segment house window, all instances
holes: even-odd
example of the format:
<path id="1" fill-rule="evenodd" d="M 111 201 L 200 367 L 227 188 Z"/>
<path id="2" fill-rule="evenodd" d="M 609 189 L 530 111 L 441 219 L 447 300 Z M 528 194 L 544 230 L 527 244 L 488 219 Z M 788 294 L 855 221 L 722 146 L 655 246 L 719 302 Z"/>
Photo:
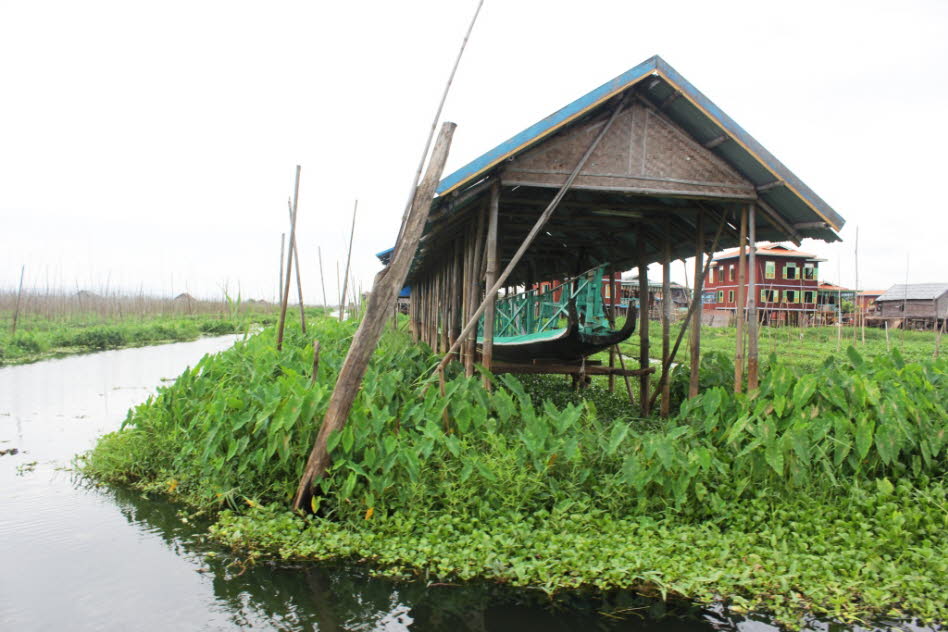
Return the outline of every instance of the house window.
<path id="1" fill-rule="evenodd" d="M 717 293 L 717 302 L 719 303 L 723 303 L 724 295 L 724 291 L 720 289 Z"/>
<path id="2" fill-rule="evenodd" d="M 792 303 L 800 303 L 800 292 L 796 290 L 785 290 L 784 293 L 785 298 L 785 302 L 789 304 Z"/>
<path id="3" fill-rule="evenodd" d="M 720 283 L 724 281 L 725 271 L 723 267 L 718 269 L 718 282 Z"/>
<path id="4" fill-rule="evenodd" d="M 815 264 L 809 263 L 804 265 L 803 270 L 803 278 L 807 280 L 815 280 L 817 277 Z"/>
<path id="5" fill-rule="evenodd" d="M 729 290 L 728 293 L 728 302 L 730 303 L 734 303 L 735 299 L 735 294 L 734 290 Z"/>
<path id="6" fill-rule="evenodd" d="M 733 282 L 735 279 L 735 272 L 736 266 L 730 266 L 729 269 L 729 280 Z"/>
<path id="7" fill-rule="evenodd" d="M 771 261 L 767 261 L 765 264 L 765 279 L 775 279 L 775 262 Z"/>
<path id="8" fill-rule="evenodd" d="M 761 291 L 760 298 L 762 302 L 779 302 L 780 292 L 779 290 L 769 290 L 765 289 Z"/>
<path id="9" fill-rule="evenodd" d="M 815 293 L 812 291 L 805 291 L 804 294 L 803 302 L 809 304 L 815 303 Z"/>
<path id="10" fill-rule="evenodd" d="M 797 278 L 797 268 L 795 263 L 788 263 L 784 268 L 784 279 L 793 280 Z"/>

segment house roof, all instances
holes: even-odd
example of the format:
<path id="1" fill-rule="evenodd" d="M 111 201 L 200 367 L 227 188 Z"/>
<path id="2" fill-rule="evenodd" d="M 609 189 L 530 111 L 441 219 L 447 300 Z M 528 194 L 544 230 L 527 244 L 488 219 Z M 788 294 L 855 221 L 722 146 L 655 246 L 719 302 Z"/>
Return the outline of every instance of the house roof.
<path id="1" fill-rule="evenodd" d="M 922 284 L 898 284 L 894 285 L 883 293 L 875 302 L 911 300 L 934 300 L 939 298 L 948 292 L 948 283 L 924 283 Z"/>
<path id="2" fill-rule="evenodd" d="M 881 296 L 886 290 L 864 290 L 858 292 L 858 296 Z"/>
<path id="3" fill-rule="evenodd" d="M 764 244 L 758 246 L 756 250 L 756 255 L 773 256 L 789 258 L 799 258 L 817 261 L 822 261 L 816 255 L 787 248 L 778 244 Z M 739 257 L 739 249 L 733 249 L 724 252 L 716 256 L 713 260 L 714 262 Z"/>
<path id="4" fill-rule="evenodd" d="M 513 136 L 444 178 L 436 191 L 440 197 L 481 180 L 496 166 L 511 159 L 630 88 L 635 87 L 644 98 L 661 106 L 663 113 L 705 147 L 727 163 L 756 187 L 759 202 L 774 210 L 799 237 L 811 237 L 835 242 L 845 220 L 739 125 L 660 57 L 656 55 L 605 83 Z"/>
<path id="5" fill-rule="evenodd" d="M 821 282 L 818 287 L 818 290 L 822 291 L 843 292 L 849 292 L 853 291 L 847 288 L 826 282 Z"/>

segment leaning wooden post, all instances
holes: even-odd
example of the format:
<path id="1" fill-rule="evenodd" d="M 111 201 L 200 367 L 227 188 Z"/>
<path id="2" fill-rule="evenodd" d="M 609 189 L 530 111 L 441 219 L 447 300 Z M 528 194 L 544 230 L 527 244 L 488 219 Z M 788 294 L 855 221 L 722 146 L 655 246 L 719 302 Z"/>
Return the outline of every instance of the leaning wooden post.
<path id="1" fill-rule="evenodd" d="M 491 183 L 490 190 L 486 252 L 487 265 L 485 279 L 486 294 L 485 299 L 486 303 L 482 349 L 482 364 L 489 372 L 492 368 L 492 360 L 494 336 L 494 326 L 496 314 L 496 290 L 490 291 L 496 283 L 499 268 L 497 248 L 498 224 L 499 205 L 501 189 L 499 174 Z M 491 381 L 485 376 L 484 381 L 486 388 L 491 389 Z"/>
<path id="2" fill-rule="evenodd" d="M 300 269 L 299 265 L 300 257 L 295 237 L 294 235 L 290 245 L 293 252 L 294 261 L 296 276 L 296 282 L 298 293 L 301 327 L 302 333 L 306 334 L 306 323 L 303 297 L 302 293 Z M 297 209 L 293 206 L 292 202 L 288 198 L 288 209 L 293 223 Z"/>
<path id="3" fill-rule="evenodd" d="M 478 320 L 486 309 L 488 297 L 496 293 L 504 284 L 534 240 L 546 224 L 594 151 L 599 143 L 609 130 L 627 102 L 627 97 L 623 97 L 614 108 L 610 116 L 549 204 L 540 216 L 523 241 L 500 276 L 491 287 L 487 289 L 485 299 L 471 317 L 463 329 L 457 342 L 448 350 L 437 367 L 436 371 L 443 371 L 449 362 L 452 353 L 456 351 L 459 344 L 476 327 Z"/>
<path id="4" fill-rule="evenodd" d="M 643 372 L 639 378 L 640 382 L 639 395 L 640 410 L 642 417 L 646 417 L 650 414 L 649 395 L 650 374 L 643 371 L 649 368 L 650 361 L 649 344 L 649 286 L 648 282 L 646 248 L 644 241 L 645 232 L 644 226 L 640 225 L 638 231 L 637 239 L 640 309 L 639 313 L 640 321 L 639 327 L 640 345 L 639 364 Z"/>
<path id="5" fill-rule="evenodd" d="M 703 290 L 704 278 L 702 274 L 704 250 L 703 211 L 699 209 L 697 218 L 696 247 L 694 273 L 695 285 L 693 293 L 693 302 L 697 302 L 698 306 L 693 312 L 693 318 L 690 343 L 690 365 L 689 398 L 697 396 L 699 392 L 700 366 L 700 339 L 703 304 Z"/>
<path id="6" fill-rule="evenodd" d="M 748 341 L 747 345 L 748 355 L 748 381 L 747 388 L 748 392 L 758 389 L 758 334 L 757 293 L 756 237 L 756 205 L 750 205 L 748 216 L 749 250 L 748 261 L 749 269 L 748 292 Z"/>
<path id="7" fill-rule="evenodd" d="M 327 444 L 330 434 L 343 428 L 345 424 L 371 356 L 376 347 L 387 319 L 388 309 L 405 282 L 427 220 L 435 190 L 441 176 L 456 125 L 447 121 L 442 126 L 425 175 L 416 192 L 415 198 L 403 229 L 401 238 L 397 241 L 390 264 L 376 276 L 365 313 L 341 368 L 323 422 L 299 483 L 293 505 L 298 511 L 311 507 L 314 480 L 323 476 L 331 461 Z"/>
<path id="8" fill-rule="evenodd" d="M 279 279 L 277 299 L 281 301 L 282 294 L 285 257 L 285 233 L 281 233 L 281 240 L 279 270 Z"/>
<path id="9" fill-rule="evenodd" d="M 18 316 L 20 308 L 23 284 L 25 269 L 25 264 L 21 266 L 21 273 L 19 285 L 13 318 L 11 336 L 15 335 L 17 326 Z"/>
<path id="10" fill-rule="evenodd" d="M 356 217 L 358 205 L 358 201 L 356 198 L 352 219 L 352 224 L 350 234 L 350 238 L 345 273 L 343 281 L 341 304 L 339 316 L 339 320 L 341 321 L 345 320 L 346 305 L 347 299 L 346 293 L 348 285 L 351 260 L 351 255 Z"/>
<path id="11" fill-rule="evenodd" d="M 277 349 L 281 351 L 283 339 L 292 270 L 293 250 L 291 246 L 288 250 L 287 260 L 287 264 L 283 281 L 281 305 L 281 311 L 278 328 L 277 341 Z M 295 209 L 298 205 L 298 199 L 300 178 L 301 166 L 297 164 L 294 190 L 293 203 Z M 291 219 L 290 244 L 292 244 L 295 238 L 296 214 L 293 213 Z"/>
<path id="12" fill-rule="evenodd" d="M 664 226 L 663 246 L 662 289 L 662 351 L 663 367 L 665 359 L 669 357 L 670 349 L 670 327 L 672 310 L 671 289 L 671 245 L 669 237 L 669 223 L 666 219 Z M 663 379 L 661 383 L 661 417 L 666 418 L 670 413 L 670 382 Z"/>
<path id="13" fill-rule="evenodd" d="M 734 393 L 740 393 L 743 388 L 744 366 L 744 336 L 745 322 L 746 284 L 746 250 L 748 215 L 748 208 L 744 206 L 741 210 L 741 220 L 739 240 L 738 283 L 736 298 L 736 339 L 734 389 Z"/>

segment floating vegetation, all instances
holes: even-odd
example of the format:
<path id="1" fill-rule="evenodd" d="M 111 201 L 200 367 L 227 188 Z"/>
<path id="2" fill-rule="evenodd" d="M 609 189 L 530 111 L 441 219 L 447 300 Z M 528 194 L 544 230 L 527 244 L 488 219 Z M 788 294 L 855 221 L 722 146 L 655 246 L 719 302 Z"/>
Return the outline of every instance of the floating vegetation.
<path id="1" fill-rule="evenodd" d="M 851 349 L 845 360 L 830 359 L 799 380 L 789 369 L 773 364 L 754 395 L 736 395 L 721 385 L 683 403 L 676 416 L 667 420 L 625 418 L 614 397 L 603 390 L 562 396 L 553 381 L 498 377 L 492 393 L 483 388 L 480 376 L 449 375 L 445 397 L 420 382 L 438 359 L 397 332 L 386 333 L 371 363 L 345 429 L 329 438 L 333 464 L 314 501 L 315 517 L 301 518 L 287 511 L 355 325 L 322 318 L 311 325 L 322 346 L 318 374 L 312 379 L 313 350 L 309 340 L 291 328 L 282 352 L 277 352 L 270 329 L 198 364 L 129 415 L 121 431 L 105 436 L 84 461 L 84 472 L 100 479 L 167 494 L 198 508 L 222 511 L 212 532 L 229 545 L 290 559 L 371 559 L 384 573 L 420 573 L 437 582 L 480 577 L 553 592 L 584 586 L 599 589 L 628 588 L 659 596 L 676 595 L 706 603 L 722 600 L 735 609 L 769 610 L 786 623 L 817 613 L 843 620 L 880 616 L 948 620 L 943 592 L 948 583 L 948 486 L 945 481 L 948 440 L 948 359 L 906 364 L 897 353 L 866 360 Z"/>

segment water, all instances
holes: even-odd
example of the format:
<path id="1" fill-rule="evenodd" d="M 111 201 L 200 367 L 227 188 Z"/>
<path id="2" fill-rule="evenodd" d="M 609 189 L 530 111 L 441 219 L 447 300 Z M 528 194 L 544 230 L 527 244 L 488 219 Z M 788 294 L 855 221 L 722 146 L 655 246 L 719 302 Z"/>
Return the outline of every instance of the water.
<path id="1" fill-rule="evenodd" d="M 488 584 L 429 586 L 421 582 L 396 582 L 371 577 L 364 567 L 335 565 L 259 563 L 250 567 L 203 539 L 204 526 L 184 519 L 180 508 L 159 498 L 145 498 L 139 493 L 96 486 L 70 470 L 73 456 L 91 448 L 98 437 L 119 427 L 129 408 L 145 400 L 161 384 L 195 363 L 205 354 L 226 349 L 238 337 L 226 336 L 191 342 L 96 353 L 0 369 L 0 452 L 16 449 L 17 453 L 0 456 L 0 630 L 222 630 L 251 628 L 269 630 L 453 630 L 457 631 L 542 630 L 740 630 L 752 632 L 776 629 L 764 620 L 744 619 L 701 610 L 656 619 L 665 606 L 620 593 L 603 598 L 573 594 L 553 602 L 532 591 L 514 591 Z M 602 615 L 602 611 L 621 614 L 619 618 Z"/>

